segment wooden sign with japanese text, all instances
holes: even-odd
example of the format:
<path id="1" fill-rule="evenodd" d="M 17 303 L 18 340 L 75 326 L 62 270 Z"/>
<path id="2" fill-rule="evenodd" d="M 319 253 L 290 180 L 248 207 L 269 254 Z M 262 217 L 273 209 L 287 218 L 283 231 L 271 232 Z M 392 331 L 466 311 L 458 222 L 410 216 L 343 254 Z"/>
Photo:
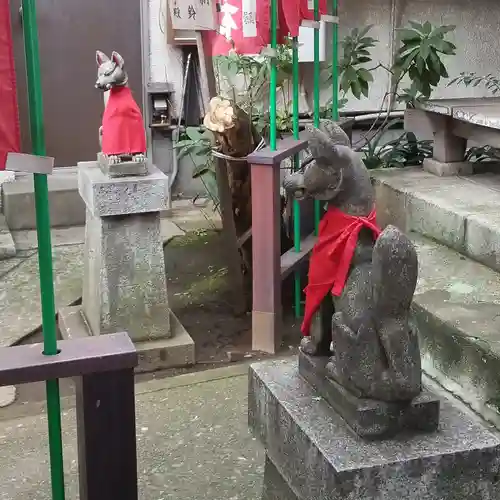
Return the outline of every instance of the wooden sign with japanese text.
<path id="1" fill-rule="evenodd" d="M 215 14 L 216 16 L 216 0 L 168 0 L 171 25 L 174 30 L 212 30 L 216 29 Z"/>

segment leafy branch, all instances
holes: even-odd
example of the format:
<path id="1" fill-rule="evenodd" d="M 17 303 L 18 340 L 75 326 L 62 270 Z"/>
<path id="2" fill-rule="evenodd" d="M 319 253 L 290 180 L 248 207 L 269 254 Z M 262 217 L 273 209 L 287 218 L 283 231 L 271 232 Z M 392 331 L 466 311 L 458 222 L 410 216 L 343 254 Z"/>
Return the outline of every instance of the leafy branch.
<path id="1" fill-rule="evenodd" d="M 453 79 L 449 82 L 448 86 L 455 84 L 461 84 L 467 87 L 477 87 L 480 85 L 484 85 L 486 89 L 490 91 L 494 95 L 500 92 L 500 78 L 496 77 L 491 74 L 484 76 L 479 76 L 474 73 L 470 72 L 469 73 L 462 72 L 459 76 Z"/>
<path id="2" fill-rule="evenodd" d="M 396 77 L 396 90 L 404 77 L 408 75 L 411 81 L 410 87 L 404 89 L 398 98 L 398 102 L 404 102 L 408 105 L 413 106 L 418 102 L 429 99 L 433 91 L 439 84 L 442 78 L 448 78 L 448 73 L 442 59 L 442 55 L 456 55 L 456 46 L 445 39 L 446 35 L 454 30 L 456 26 L 448 25 L 435 27 L 428 21 L 422 24 L 410 20 L 410 27 L 398 29 L 401 42 L 401 46 L 397 53 L 393 71 Z"/>

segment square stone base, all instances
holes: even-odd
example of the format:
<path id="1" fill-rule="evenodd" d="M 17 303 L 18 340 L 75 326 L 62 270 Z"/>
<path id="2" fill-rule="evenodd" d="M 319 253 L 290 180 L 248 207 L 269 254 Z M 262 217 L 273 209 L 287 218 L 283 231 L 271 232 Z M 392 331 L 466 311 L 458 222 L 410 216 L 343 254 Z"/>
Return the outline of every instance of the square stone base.
<path id="1" fill-rule="evenodd" d="M 389 437 L 405 431 L 435 432 L 439 424 L 440 400 L 428 391 L 424 391 L 410 402 L 401 402 L 393 403 L 359 398 L 337 383 L 326 376 L 326 366 L 329 361 L 329 357 L 312 357 L 300 352 L 299 357 L 299 373 L 330 405 L 358 435 L 367 439 L 380 439 Z"/>
<path id="2" fill-rule="evenodd" d="M 170 368 L 187 366 L 195 364 L 195 343 L 172 311 L 170 311 L 170 325 L 173 337 L 165 339 L 136 342 L 134 344 L 138 352 L 139 362 L 136 373 L 149 372 Z M 80 305 L 61 308 L 58 312 L 59 326 L 63 339 L 72 339 L 93 336 L 83 313 Z"/>
<path id="3" fill-rule="evenodd" d="M 144 176 L 148 174 L 148 168 L 147 161 L 142 162 L 130 161 L 124 161 L 114 164 L 110 164 L 106 155 L 102 153 L 98 153 L 98 161 L 100 169 L 103 173 L 111 178 L 131 176 Z"/>
<path id="4" fill-rule="evenodd" d="M 275 470 L 267 472 L 274 483 L 264 490 L 267 500 L 297 499 L 304 500 L 399 500 L 403 498 L 423 500 L 455 500 L 462 499 L 487 500 L 500 497 L 500 439 L 445 401 L 441 402 L 440 428 L 436 433 L 408 435 L 382 441 L 367 441 L 353 434 L 342 419 L 299 374 L 297 359 L 254 364 L 250 369 L 249 392 L 249 424 L 255 434 L 262 442 Z M 277 490 L 289 487 L 289 496 L 278 496 Z M 276 477 L 277 470 L 282 480 Z"/>

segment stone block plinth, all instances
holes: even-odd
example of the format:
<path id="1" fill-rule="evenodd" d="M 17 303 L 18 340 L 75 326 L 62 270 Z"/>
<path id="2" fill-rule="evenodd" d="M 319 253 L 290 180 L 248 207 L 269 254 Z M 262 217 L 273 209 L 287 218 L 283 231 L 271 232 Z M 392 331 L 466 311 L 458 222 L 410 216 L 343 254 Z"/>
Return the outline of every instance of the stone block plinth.
<path id="1" fill-rule="evenodd" d="M 376 499 L 399 500 L 403 498 L 425 500 L 455 500 L 465 498 L 484 500 L 500 497 L 500 439 L 482 426 L 445 401 L 441 402 L 440 426 L 437 432 L 400 434 L 397 438 L 380 441 L 364 440 L 351 431 L 339 414 L 299 375 L 298 363 L 295 359 L 254 364 L 250 369 L 249 394 L 249 425 L 265 446 L 267 458 L 263 500 L 371 500 Z"/>
<path id="2" fill-rule="evenodd" d="M 107 334 L 126 330 L 140 352 L 139 371 L 145 371 L 194 363 L 194 343 L 169 309 L 164 257 L 160 226 L 160 212 L 167 208 L 168 188 L 168 177 L 152 165 L 148 166 L 149 175 L 112 178 L 103 174 L 97 162 L 79 163 L 79 192 L 86 205 L 83 293 L 82 304 L 77 311 L 60 311 L 61 332 L 66 338 Z M 178 339 L 172 339 L 177 331 Z"/>

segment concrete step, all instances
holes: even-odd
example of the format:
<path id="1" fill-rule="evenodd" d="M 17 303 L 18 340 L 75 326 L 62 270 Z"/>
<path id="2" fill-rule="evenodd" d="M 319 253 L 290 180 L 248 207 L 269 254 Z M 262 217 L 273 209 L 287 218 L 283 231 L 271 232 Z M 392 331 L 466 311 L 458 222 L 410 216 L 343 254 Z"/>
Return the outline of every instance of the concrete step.
<path id="1" fill-rule="evenodd" d="M 414 233 L 410 233 L 419 253 L 419 279 L 414 300 L 415 320 L 420 334 L 423 366 L 425 372 L 495 425 L 500 426 L 500 274 L 442 245 Z"/>
<path id="2" fill-rule="evenodd" d="M 48 178 L 51 227 L 67 227 L 85 225 L 85 205 L 78 192 L 76 167 L 55 170 Z M 2 185 L 3 211 L 8 227 L 12 230 L 36 229 L 33 175 L 21 175 L 13 181 Z"/>
<path id="3" fill-rule="evenodd" d="M 446 177 L 440 178 L 425 172 L 420 168 L 408 168 L 406 169 L 385 169 L 373 172 L 373 176 L 377 193 L 377 214 L 380 225 L 394 224 L 406 231 L 414 231 L 437 241 L 500 272 L 500 175 L 491 173 L 478 174 L 466 177 Z"/>

